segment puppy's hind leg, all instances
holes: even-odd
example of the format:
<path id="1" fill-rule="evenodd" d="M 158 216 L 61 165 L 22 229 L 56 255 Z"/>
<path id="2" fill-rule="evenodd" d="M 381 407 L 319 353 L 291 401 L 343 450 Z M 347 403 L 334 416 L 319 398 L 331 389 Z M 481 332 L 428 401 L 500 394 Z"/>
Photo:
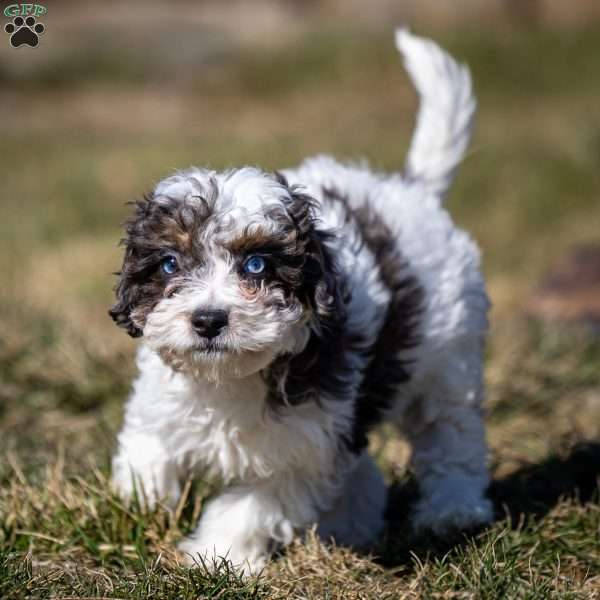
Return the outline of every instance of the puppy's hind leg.
<path id="1" fill-rule="evenodd" d="M 429 529 L 438 534 L 454 529 L 463 529 L 483 524 L 490 521 L 493 515 L 491 502 L 484 495 L 489 482 L 486 463 L 486 448 L 482 420 L 476 409 L 461 410 L 454 418 L 442 417 L 411 436 L 413 451 L 412 463 L 420 488 L 421 498 L 417 505 L 412 524 L 417 529 Z"/>
<path id="2" fill-rule="evenodd" d="M 471 528 L 491 521 L 493 517 L 492 505 L 485 495 L 489 480 L 487 462 L 488 454 L 480 400 L 482 392 L 479 358 L 470 366 L 458 352 L 454 359 L 449 359 L 444 373 L 440 376 L 430 378 L 424 396 L 406 413 L 402 428 L 412 445 L 412 466 L 419 484 L 421 496 L 413 516 L 413 524 L 416 530 L 428 529 L 437 534 L 442 534 L 450 530 Z"/>

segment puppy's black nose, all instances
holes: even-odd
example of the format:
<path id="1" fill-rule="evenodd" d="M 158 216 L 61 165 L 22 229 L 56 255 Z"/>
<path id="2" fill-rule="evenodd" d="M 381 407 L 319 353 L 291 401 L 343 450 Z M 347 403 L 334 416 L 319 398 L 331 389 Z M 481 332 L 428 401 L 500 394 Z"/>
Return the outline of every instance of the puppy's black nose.
<path id="1" fill-rule="evenodd" d="M 192 313 L 191 320 L 192 325 L 195 331 L 200 335 L 207 338 L 215 338 L 220 332 L 228 323 L 228 313 L 223 310 L 217 310 L 197 309 Z"/>

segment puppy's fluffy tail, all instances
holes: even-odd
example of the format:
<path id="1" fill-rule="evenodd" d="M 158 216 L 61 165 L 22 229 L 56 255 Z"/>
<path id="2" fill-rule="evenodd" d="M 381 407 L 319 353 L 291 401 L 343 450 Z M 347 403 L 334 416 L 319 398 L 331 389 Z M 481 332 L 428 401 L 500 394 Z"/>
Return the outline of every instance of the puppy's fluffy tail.
<path id="1" fill-rule="evenodd" d="M 406 179 L 419 179 L 433 192 L 443 198 L 451 183 L 456 169 L 468 146 L 476 105 L 472 90 L 470 74 L 466 66 L 458 64 L 452 57 L 431 41 L 411 34 L 406 28 L 396 30 L 396 45 L 403 57 L 405 67 L 420 97 L 420 104 L 415 131 L 408 154 L 405 167 Z"/>

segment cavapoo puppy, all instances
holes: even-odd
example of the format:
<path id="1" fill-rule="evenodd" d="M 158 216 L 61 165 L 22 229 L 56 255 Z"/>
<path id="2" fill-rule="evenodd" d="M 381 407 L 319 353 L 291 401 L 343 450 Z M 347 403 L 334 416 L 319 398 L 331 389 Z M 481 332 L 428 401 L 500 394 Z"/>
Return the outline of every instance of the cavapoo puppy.
<path id="1" fill-rule="evenodd" d="M 188 559 L 226 557 L 249 573 L 260 570 L 272 549 L 289 543 L 295 534 L 316 523 L 319 535 L 360 547 L 373 542 L 382 530 L 387 487 L 367 450 L 368 431 L 386 419 L 395 423 L 412 444 L 412 466 L 422 493 L 413 515 L 414 526 L 439 532 L 481 524 L 492 518 L 492 503 L 484 496 L 488 482 L 486 441 L 482 417 L 482 355 L 489 305 L 479 267 L 479 252 L 470 237 L 453 224 L 442 202 L 467 146 L 475 107 L 469 72 L 433 43 L 399 29 L 395 41 L 420 97 L 418 120 L 403 174 L 371 172 L 365 164 L 344 164 L 324 155 L 309 159 L 296 168 L 271 173 L 250 166 L 221 172 L 191 167 L 161 181 L 136 207 L 126 224 L 125 255 L 110 316 L 132 336 L 142 338 L 137 360 L 139 374 L 128 402 L 113 467 L 113 485 L 126 500 L 138 489 L 150 506 L 159 500 L 173 507 L 189 472 L 200 473 L 223 482 L 223 491 L 207 504 L 196 531 L 179 546 Z"/>

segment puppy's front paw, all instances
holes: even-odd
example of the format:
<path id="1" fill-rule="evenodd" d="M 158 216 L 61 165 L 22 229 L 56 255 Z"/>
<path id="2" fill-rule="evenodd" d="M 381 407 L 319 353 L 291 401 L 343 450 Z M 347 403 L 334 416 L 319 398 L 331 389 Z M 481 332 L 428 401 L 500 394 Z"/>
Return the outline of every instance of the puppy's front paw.
<path id="1" fill-rule="evenodd" d="M 159 502 L 169 508 L 175 508 L 180 494 L 180 484 L 174 473 L 169 473 L 166 468 L 161 469 L 149 467 L 145 469 L 133 470 L 131 466 L 122 460 L 114 459 L 111 478 L 111 486 L 114 491 L 126 504 L 130 504 L 136 496 L 142 507 L 146 510 L 153 510 Z"/>
<path id="2" fill-rule="evenodd" d="M 493 518 L 493 507 L 491 502 L 480 494 L 459 494 L 438 492 L 419 500 L 414 512 L 412 522 L 414 529 L 418 532 L 428 530 L 439 536 L 452 531 L 457 531 L 471 529 L 491 522 Z"/>
<path id="3" fill-rule="evenodd" d="M 183 563 L 191 567 L 201 564 L 212 570 L 224 559 L 230 561 L 236 569 L 240 570 L 245 576 L 258 575 L 267 562 L 267 554 L 263 544 L 242 543 L 238 541 L 228 542 L 218 536 L 213 539 L 203 536 L 191 536 L 179 543 L 178 548 L 183 555 Z"/>

